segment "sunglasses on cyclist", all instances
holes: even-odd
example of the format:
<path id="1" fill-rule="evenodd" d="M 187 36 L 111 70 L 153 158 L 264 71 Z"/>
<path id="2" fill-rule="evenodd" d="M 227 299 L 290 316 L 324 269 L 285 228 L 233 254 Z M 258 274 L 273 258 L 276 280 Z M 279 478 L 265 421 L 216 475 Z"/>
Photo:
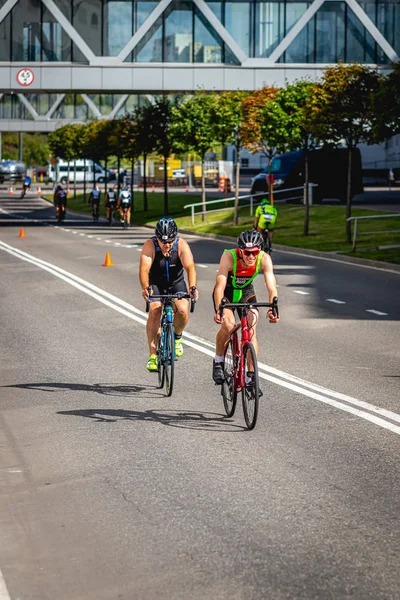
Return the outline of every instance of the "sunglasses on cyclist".
<path id="1" fill-rule="evenodd" d="M 157 237 L 158 242 L 163 245 L 172 244 L 174 243 L 176 238 L 175 238 L 168 240 L 162 240 L 158 238 Z"/>
<path id="2" fill-rule="evenodd" d="M 258 256 L 259 252 L 260 254 L 260 249 L 255 249 L 257 250 L 243 250 L 243 254 L 246 256 Z"/>

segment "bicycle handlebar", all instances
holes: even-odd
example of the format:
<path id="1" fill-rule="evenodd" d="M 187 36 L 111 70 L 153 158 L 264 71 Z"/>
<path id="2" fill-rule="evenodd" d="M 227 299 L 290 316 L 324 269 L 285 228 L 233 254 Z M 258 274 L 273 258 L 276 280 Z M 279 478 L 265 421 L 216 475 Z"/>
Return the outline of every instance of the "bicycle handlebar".
<path id="1" fill-rule="evenodd" d="M 230 303 L 226 301 L 227 300 L 223 298 L 218 308 L 220 317 L 222 318 L 224 308 L 229 308 L 233 309 L 238 308 L 242 308 L 250 310 L 251 308 L 266 307 L 271 308 L 273 316 L 279 317 L 278 298 L 274 297 L 272 303 L 259 302 L 251 303 Z"/>
<path id="2" fill-rule="evenodd" d="M 190 312 L 193 313 L 195 308 L 196 300 L 192 299 L 189 293 L 185 292 L 176 292 L 175 294 L 155 295 L 151 294 L 151 288 L 152 287 L 148 288 L 149 292 L 149 297 L 152 299 L 168 300 L 171 301 L 175 299 L 190 299 Z M 150 303 L 148 300 L 146 303 L 146 312 L 149 312 Z"/>

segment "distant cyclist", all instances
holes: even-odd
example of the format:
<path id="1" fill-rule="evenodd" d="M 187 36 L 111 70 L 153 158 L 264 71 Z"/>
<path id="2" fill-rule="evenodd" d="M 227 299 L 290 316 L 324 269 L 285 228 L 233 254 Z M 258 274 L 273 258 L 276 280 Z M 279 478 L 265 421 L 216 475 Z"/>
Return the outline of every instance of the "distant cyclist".
<path id="1" fill-rule="evenodd" d="M 56 217 L 60 222 L 65 219 L 66 212 L 67 198 L 67 194 L 61 185 L 58 185 L 54 193 L 54 203 L 56 211 Z"/>
<path id="2" fill-rule="evenodd" d="M 156 299 L 152 300 L 149 296 L 148 289 L 150 285 L 154 295 L 173 294 L 179 292 L 189 293 L 184 277 L 186 271 L 191 296 L 195 301 L 198 296 L 196 285 L 196 271 L 193 256 L 188 243 L 178 236 L 178 229 L 174 220 L 170 218 L 161 218 L 156 225 L 155 235 L 144 243 L 140 260 L 140 282 L 144 299 L 150 302 L 149 314 L 146 329 L 150 354 L 147 365 L 148 371 L 158 371 L 158 365 L 156 353 L 162 308 L 161 301 Z M 177 357 L 183 356 L 182 333 L 188 321 L 189 315 L 189 304 L 186 299 L 174 300 L 175 353 Z"/>
<path id="3" fill-rule="evenodd" d="M 264 241 L 264 251 L 270 252 L 272 249 L 271 245 L 273 237 L 273 233 L 277 218 L 277 209 L 273 206 L 271 204 L 268 198 L 263 198 L 256 210 L 253 226 L 255 230 L 262 234 Z"/>
<path id="4" fill-rule="evenodd" d="M 95 184 L 89 195 L 89 204 L 91 204 L 92 208 L 92 213 L 94 220 L 98 221 L 99 213 L 99 207 L 100 203 L 101 193 L 99 189 L 99 185 Z"/>
<path id="5" fill-rule="evenodd" d="M 120 194 L 118 200 L 118 207 L 120 211 L 121 219 L 122 223 L 124 219 L 124 211 L 127 211 L 127 221 L 128 225 L 130 224 L 131 198 L 131 192 L 125 188 L 120 191 Z"/>
<path id="6" fill-rule="evenodd" d="M 30 191 L 31 184 L 31 180 L 30 176 L 26 176 L 24 180 L 23 185 L 22 196 L 23 196 L 29 191 Z"/>
<path id="7" fill-rule="evenodd" d="M 109 225 L 111 225 L 112 219 L 112 215 L 115 210 L 117 206 L 117 194 L 114 185 L 114 188 L 108 190 L 105 196 L 104 204 L 106 208 L 107 218 L 109 222 Z"/>
<path id="8" fill-rule="evenodd" d="M 227 299 L 229 303 L 257 303 L 253 281 L 259 273 L 263 273 L 270 303 L 278 295 L 271 257 L 262 250 L 263 240 L 261 234 L 255 230 L 248 230 L 241 233 L 237 239 L 237 248 L 230 250 L 225 250 L 221 257 L 219 269 L 213 294 L 214 307 L 215 311 L 214 321 L 221 326 L 216 337 L 216 352 L 213 363 L 213 379 L 215 383 L 220 384 L 224 383 L 224 369 L 225 351 L 231 332 L 235 326 L 235 317 L 232 309 L 225 309 L 221 318 L 218 309 L 223 298 Z M 258 309 L 254 308 L 249 311 L 248 320 L 251 327 L 251 340 L 257 353 L 258 347 L 256 333 L 256 328 L 258 320 Z M 275 323 L 280 319 L 269 309 L 268 318 L 271 323 Z"/>

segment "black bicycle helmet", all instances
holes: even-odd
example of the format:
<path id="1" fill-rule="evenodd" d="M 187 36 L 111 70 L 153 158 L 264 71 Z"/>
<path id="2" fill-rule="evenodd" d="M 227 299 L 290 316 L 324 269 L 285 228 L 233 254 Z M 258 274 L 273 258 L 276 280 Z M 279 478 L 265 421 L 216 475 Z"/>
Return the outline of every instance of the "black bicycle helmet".
<path id="1" fill-rule="evenodd" d="M 159 220 L 156 225 L 155 230 L 155 234 L 157 238 L 164 242 L 173 240 L 177 237 L 178 231 L 177 225 L 173 219 L 164 217 Z"/>
<path id="2" fill-rule="evenodd" d="M 263 243 L 263 239 L 261 235 L 258 231 L 254 230 L 246 230 L 240 234 L 237 240 L 238 247 L 242 249 L 254 247 L 262 247 Z"/>

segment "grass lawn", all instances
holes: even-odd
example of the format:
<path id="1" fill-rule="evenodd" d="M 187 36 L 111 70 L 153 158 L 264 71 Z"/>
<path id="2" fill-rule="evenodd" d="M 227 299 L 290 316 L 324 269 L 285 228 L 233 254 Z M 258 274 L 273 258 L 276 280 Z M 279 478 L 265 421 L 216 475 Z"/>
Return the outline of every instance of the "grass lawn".
<path id="1" fill-rule="evenodd" d="M 309 236 L 303 236 L 304 207 L 297 205 L 279 205 L 277 225 L 274 235 L 274 243 L 295 247 L 312 249 L 327 252 L 339 252 L 347 255 L 400 264 L 400 248 L 377 249 L 381 246 L 400 244 L 400 233 L 392 230 L 400 230 L 400 219 L 391 219 L 363 220 L 358 222 L 357 251 L 352 253 L 352 246 L 345 243 L 345 206 L 310 206 Z M 170 192 L 169 197 L 169 216 L 173 217 L 180 228 L 235 237 L 243 230 L 252 226 L 252 219 L 249 215 L 249 209 L 244 207 L 239 210 L 239 226 L 233 225 L 233 210 L 214 212 L 207 215 L 207 223 L 202 222 L 201 217 L 196 217 L 194 226 L 191 224 L 190 209 L 182 209 L 185 205 L 202 201 L 200 196 Z M 154 225 L 163 213 L 163 192 L 148 192 L 149 211 L 143 212 L 143 192 L 134 192 L 134 209 L 132 219 L 136 225 L 149 224 Z M 71 194 L 68 199 L 68 207 L 79 212 L 90 212 L 89 204 L 83 204 L 83 194 L 78 194 L 75 201 Z M 352 216 L 362 216 L 384 214 L 384 212 L 353 208 Z M 105 208 L 101 205 L 100 214 L 105 216 Z"/>

